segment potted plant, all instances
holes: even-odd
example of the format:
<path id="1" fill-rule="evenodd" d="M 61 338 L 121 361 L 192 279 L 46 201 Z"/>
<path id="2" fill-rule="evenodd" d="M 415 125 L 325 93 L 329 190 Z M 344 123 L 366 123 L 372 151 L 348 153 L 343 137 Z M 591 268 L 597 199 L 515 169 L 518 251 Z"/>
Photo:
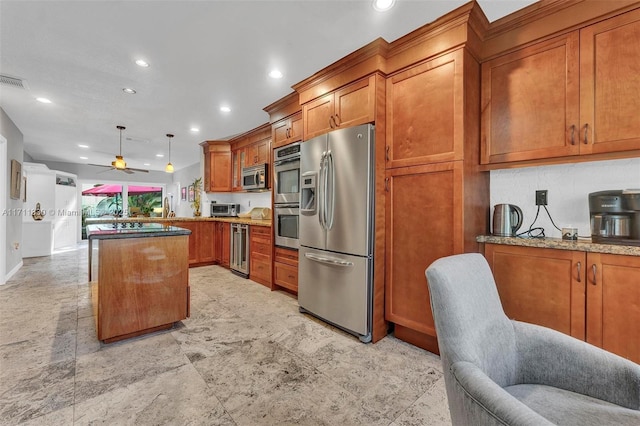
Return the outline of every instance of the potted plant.
<path id="1" fill-rule="evenodd" d="M 195 218 L 201 216 L 201 198 L 202 182 L 202 178 L 198 176 L 191 185 L 193 188 L 194 193 L 193 200 L 191 203 L 191 207 L 192 207 L 194 212 L 193 214 Z"/>

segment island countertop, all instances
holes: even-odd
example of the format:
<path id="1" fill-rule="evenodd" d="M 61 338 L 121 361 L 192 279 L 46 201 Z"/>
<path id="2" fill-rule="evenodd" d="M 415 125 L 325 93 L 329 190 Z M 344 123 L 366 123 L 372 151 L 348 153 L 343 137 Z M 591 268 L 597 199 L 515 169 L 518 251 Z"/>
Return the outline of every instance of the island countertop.
<path id="1" fill-rule="evenodd" d="M 87 225 L 87 236 L 90 241 L 96 239 L 102 240 L 107 239 L 134 238 L 161 237 L 166 236 L 187 235 L 192 234 L 190 230 L 178 227 L 155 223 L 140 223 L 133 226 L 121 226 L 114 227 L 115 223 L 105 223 L 103 224 L 97 224 Z"/>
<path id="2" fill-rule="evenodd" d="M 88 225 L 114 223 L 147 223 L 170 224 L 177 222 L 200 222 L 204 221 L 209 222 L 217 222 L 238 223 L 259 226 L 272 227 L 272 219 L 257 219 L 234 217 L 211 217 L 201 216 L 199 217 L 171 217 L 167 218 L 157 217 L 134 217 L 112 218 L 86 218 L 86 224 Z"/>

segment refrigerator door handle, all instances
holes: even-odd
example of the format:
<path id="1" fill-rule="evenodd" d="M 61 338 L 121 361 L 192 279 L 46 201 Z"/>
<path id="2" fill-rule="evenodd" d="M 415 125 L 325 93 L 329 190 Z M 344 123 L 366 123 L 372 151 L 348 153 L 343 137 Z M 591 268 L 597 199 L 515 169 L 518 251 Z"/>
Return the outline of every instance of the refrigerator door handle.
<path id="1" fill-rule="evenodd" d="M 327 188 L 331 187 L 330 195 L 326 196 L 328 200 L 330 197 L 330 207 L 331 208 L 327 207 L 327 224 L 326 229 L 330 231 L 333 227 L 335 208 L 335 168 L 332 153 L 330 149 L 327 153 L 327 182 L 330 178 L 332 184 L 327 183 L 327 184 Z"/>
<path id="2" fill-rule="evenodd" d="M 305 253 L 305 257 L 313 261 L 314 261 L 331 265 L 336 266 L 349 267 L 353 267 L 354 263 L 349 261 L 345 261 L 341 259 L 331 257 L 319 256 L 312 253 Z"/>
<path id="3" fill-rule="evenodd" d="M 318 207 L 318 218 L 321 226 L 323 230 L 326 230 L 326 192 L 327 188 L 326 181 L 326 152 L 323 152 L 320 160 L 319 181 L 318 188 L 319 186 Z"/>

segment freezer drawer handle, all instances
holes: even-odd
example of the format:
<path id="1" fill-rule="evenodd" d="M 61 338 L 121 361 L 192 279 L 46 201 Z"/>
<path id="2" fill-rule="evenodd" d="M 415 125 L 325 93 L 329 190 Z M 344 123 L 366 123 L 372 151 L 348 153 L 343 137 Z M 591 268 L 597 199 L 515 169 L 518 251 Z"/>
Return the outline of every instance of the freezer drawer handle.
<path id="1" fill-rule="evenodd" d="M 305 257 L 311 260 L 316 261 L 322 263 L 338 266 L 350 267 L 354 266 L 353 262 L 343 260 L 335 258 L 318 256 L 314 254 L 310 253 L 305 253 Z"/>

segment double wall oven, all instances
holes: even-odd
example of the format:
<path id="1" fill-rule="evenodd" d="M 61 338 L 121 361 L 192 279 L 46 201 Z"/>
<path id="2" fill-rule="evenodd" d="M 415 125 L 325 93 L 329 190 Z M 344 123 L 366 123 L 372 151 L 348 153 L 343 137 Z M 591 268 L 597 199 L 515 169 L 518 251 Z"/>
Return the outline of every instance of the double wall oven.
<path id="1" fill-rule="evenodd" d="M 295 249 L 299 248 L 298 232 L 299 226 L 300 182 L 300 143 L 295 143 L 274 150 L 274 213 L 275 245 Z"/>

